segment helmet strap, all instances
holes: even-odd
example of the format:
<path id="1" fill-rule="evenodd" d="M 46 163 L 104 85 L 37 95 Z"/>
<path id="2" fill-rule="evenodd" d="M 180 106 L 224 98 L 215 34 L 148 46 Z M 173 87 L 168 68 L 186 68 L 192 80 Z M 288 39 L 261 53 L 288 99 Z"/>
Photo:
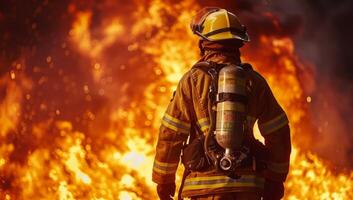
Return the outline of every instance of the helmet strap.
<path id="1" fill-rule="evenodd" d="M 199 40 L 198 47 L 199 45 L 200 52 L 200 56 L 204 56 L 205 54 L 205 50 L 202 44 L 203 42 L 203 40 Z"/>

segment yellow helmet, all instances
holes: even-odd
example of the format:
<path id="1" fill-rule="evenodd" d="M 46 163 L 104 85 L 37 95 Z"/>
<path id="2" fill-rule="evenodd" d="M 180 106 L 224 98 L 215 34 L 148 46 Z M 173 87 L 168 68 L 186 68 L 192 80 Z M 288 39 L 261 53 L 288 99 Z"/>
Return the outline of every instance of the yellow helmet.
<path id="1" fill-rule="evenodd" d="M 222 40 L 235 39 L 240 40 L 245 42 L 249 42 L 250 40 L 245 26 L 241 24 L 239 20 L 236 15 L 224 9 L 219 8 L 215 7 L 206 7 L 198 12 L 194 17 L 190 25 L 193 33 L 201 37 L 202 39 L 210 41 L 217 41 Z"/>

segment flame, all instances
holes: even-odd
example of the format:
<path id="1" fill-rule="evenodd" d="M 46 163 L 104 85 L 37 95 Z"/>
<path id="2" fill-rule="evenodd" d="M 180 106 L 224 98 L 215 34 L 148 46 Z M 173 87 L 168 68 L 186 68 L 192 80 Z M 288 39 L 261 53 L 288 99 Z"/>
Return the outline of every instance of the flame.
<path id="1" fill-rule="evenodd" d="M 188 22 L 199 7 L 195 1 L 183 1 L 175 6 L 159 0 L 152 0 L 145 5 L 137 3 L 131 13 L 123 13 L 113 7 L 114 12 L 101 16 L 102 23 L 98 25 L 93 22 L 94 12 L 90 9 L 79 11 L 70 6 L 75 19 L 71 25 L 67 42 L 63 44 L 64 50 L 68 48 L 89 61 L 79 66 L 88 71 L 95 83 L 85 83 L 81 88 L 85 96 L 84 103 L 91 102 L 95 91 L 98 95 L 106 98 L 106 104 L 100 112 L 85 110 L 83 119 L 87 121 L 90 131 L 84 132 L 80 130 L 74 120 L 47 119 L 33 125 L 32 130 L 33 137 L 44 144 L 36 147 L 27 156 L 26 163 L 14 162 L 9 156 L 17 150 L 14 144 L 2 141 L 0 149 L 0 176 L 7 181 L 0 186 L 0 198 L 6 199 L 156 199 L 155 186 L 151 181 L 151 176 L 155 145 L 161 117 L 180 78 L 198 59 L 197 38 L 189 31 Z M 294 147 L 291 158 L 291 167 L 286 187 L 285 199 L 353 199 L 353 172 L 334 173 L 327 163 L 311 152 L 301 149 L 296 137 L 304 137 L 308 130 L 302 124 L 308 112 L 307 108 L 312 97 L 306 97 L 303 91 L 303 86 L 299 79 L 298 68 L 306 68 L 295 53 L 295 46 L 291 38 L 263 35 L 258 40 L 259 49 L 267 49 L 263 51 L 245 46 L 243 59 L 251 63 L 264 75 L 278 100 L 288 114 L 290 120 Z M 31 96 L 26 92 L 31 90 L 32 81 L 13 70 L 0 80 L 0 87 L 5 87 L 7 92 L 0 106 L 0 136 L 2 140 L 8 137 L 19 125 L 22 107 Z M 260 138 L 258 128 L 255 126 L 255 135 Z M 118 59 L 111 59 L 113 55 L 123 55 Z M 182 169 L 180 166 L 177 178 L 178 183 Z M 46 60 L 50 64 L 53 59 L 49 56 Z M 275 27 L 280 27 L 279 23 L 274 20 Z M 274 17 L 265 12 L 264 17 Z M 44 111 L 47 104 L 40 104 Z M 57 110 L 56 114 L 60 115 L 61 111 Z M 114 48 L 117 43 L 120 48 Z"/>
<path id="2" fill-rule="evenodd" d="M 104 22 L 106 23 L 102 31 L 102 38 L 99 40 L 92 40 L 92 38 L 89 30 L 92 14 L 91 12 L 78 12 L 77 15 L 77 20 L 74 22 L 73 27 L 69 34 L 71 35 L 72 39 L 76 41 L 80 41 L 78 45 L 79 50 L 84 51 L 92 57 L 96 57 L 100 55 L 105 48 L 113 43 L 117 38 L 122 37 L 124 32 L 124 28 L 117 17 L 109 20 L 109 22 Z"/>
<path id="3" fill-rule="evenodd" d="M 18 124 L 21 113 L 21 108 L 22 104 L 21 104 L 24 98 L 31 98 L 28 95 L 23 93 L 31 87 L 31 81 L 21 74 L 16 75 L 16 71 L 11 71 L 7 76 L 0 78 L 0 86 L 4 91 L 6 95 L 2 100 L 0 104 L 0 118 L 1 122 L 0 127 L 0 137 L 5 138 L 9 132 L 14 130 Z"/>

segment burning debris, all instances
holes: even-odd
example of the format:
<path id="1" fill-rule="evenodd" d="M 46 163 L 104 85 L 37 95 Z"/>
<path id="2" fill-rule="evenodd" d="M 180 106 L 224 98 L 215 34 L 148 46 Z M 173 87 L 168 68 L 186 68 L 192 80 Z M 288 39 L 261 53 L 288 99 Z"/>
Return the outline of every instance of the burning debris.
<path id="1" fill-rule="evenodd" d="M 0 24 L 7 25 L 0 28 L 2 41 L 0 61 L 0 195 L 2 199 L 156 199 L 155 186 L 151 181 L 151 175 L 155 143 L 161 118 L 179 79 L 198 59 L 197 40 L 188 29 L 189 21 L 197 9 L 202 5 L 193 0 L 179 2 L 154 0 L 125 3 L 106 0 L 100 3 L 93 1 L 84 2 L 74 0 L 57 3 L 46 1 L 35 4 L 20 2 L 26 6 L 5 5 L 10 11 L 0 11 Z M 250 26 L 252 43 L 243 49 L 243 60 L 250 63 L 265 76 L 277 98 L 288 114 L 290 121 L 294 146 L 285 199 L 353 199 L 353 173 L 348 170 L 334 170 L 331 163 L 310 150 L 313 137 L 318 131 L 312 124 L 310 109 L 312 97 L 307 95 L 307 88 L 314 88 L 313 83 L 303 81 L 313 80 L 312 64 L 305 63 L 297 56 L 291 32 L 299 28 L 300 24 L 291 23 L 291 31 L 273 13 L 263 12 L 254 17 L 254 3 L 238 2 L 245 9 L 240 15 Z M 235 6 L 229 1 L 225 1 L 218 6 Z M 13 27 L 12 21 L 21 23 L 20 27 Z"/>

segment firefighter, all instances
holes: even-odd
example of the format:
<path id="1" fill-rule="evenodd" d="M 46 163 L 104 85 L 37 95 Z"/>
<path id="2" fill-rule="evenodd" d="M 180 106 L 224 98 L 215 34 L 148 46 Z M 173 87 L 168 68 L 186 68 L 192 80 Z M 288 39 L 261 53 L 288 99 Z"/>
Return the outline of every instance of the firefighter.
<path id="1" fill-rule="evenodd" d="M 162 119 L 154 162 L 152 179 L 157 185 L 157 193 L 161 200 L 172 199 L 175 193 L 175 174 L 181 157 L 185 170 L 180 190 L 180 199 L 185 197 L 193 199 L 259 199 L 272 200 L 281 199 L 284 194 L 284 184 L 289 168 L 289 160 L 291 148 L 289 122 L 285 113 L 274 97 L 265 79 L 248 64 L 241 63 L 239 50 L 245 42 L 250 41 L 246 29 L 234 14 L 224 9 L 212 7 L 207 7 L 198 12 L 191 22 L 191 30 L 200 37 L 199 45 L 202 57 L 195 66 L 183 75 Z M 255 139 L 252 130 L 256 120 L 262 136 L 266 139 L 264 145 Z"/>

